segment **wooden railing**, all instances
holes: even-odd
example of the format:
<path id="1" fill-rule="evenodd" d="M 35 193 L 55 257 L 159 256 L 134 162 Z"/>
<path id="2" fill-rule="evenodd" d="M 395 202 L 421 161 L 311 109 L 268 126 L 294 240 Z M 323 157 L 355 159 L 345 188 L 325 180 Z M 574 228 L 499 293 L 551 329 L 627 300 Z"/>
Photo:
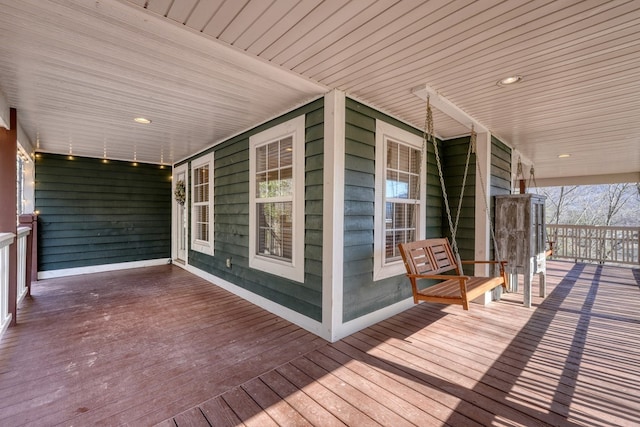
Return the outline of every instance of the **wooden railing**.
<path id="1" fill-rule="evenodd" d="M 12 316 L 9 312 L 9 285 L 10 281 L 9 276 L 9 249 L 14 240 L 15 235 L 12 233 L 0 233 L 0 338 L 11 321 Z"/>
<path id="2" fill-rule="evenodd" d="M 640 265 L 639 249 L 640 245 L 640 227 L 585 226 L 581 225 L 558 225 L 546 224 L 548 242 L 553 242 L 553 258 L 562 259 L 568 259 L 578 262 L 589 262 Z"/>
<path id="3" fill-rule="evenodd" d="M 11 233 L 0 233 L 0 339 L 10 324 L 15 324 L 14 314 L 17 306 L 26 296 L 30 294 L 32 255 L 31 228 L 23 226 L 17 228 L 17 240 L 15 234 Z M 17 257 L 15 269 L 16 279 L 15 283 L 16 289 L 14 290 L 10 289 L 12 281 L 10 276 L 11 248 L 14 243 Z"/>

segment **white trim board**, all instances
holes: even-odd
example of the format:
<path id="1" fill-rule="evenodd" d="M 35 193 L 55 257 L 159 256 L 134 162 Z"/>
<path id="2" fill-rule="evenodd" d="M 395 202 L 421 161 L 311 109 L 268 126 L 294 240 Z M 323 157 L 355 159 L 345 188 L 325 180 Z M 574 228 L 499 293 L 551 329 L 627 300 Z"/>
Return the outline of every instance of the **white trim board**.
<path id="1" fill-rule="evenodd" d="M 246 289 L 190 265 L 183 266 L 176 263 L 178 267 L 183 268 L 189 272 L 209 282 L 213 285 L 226 290 L 241 298 L 262 308 L 326 340 L 330 340 L 325 331 L 323 332 L 322 323 L 316 321 L 295 311 L 249 291 Z"/>
<path id="2" fill-rule="evenodd" d="M 342 323 L 343 307 L 343 290 L 344 212 L 345 137 L 346 103 L 345 92 L 334 90 L 326 95 L 324 110 L 324 151 L 325 163 L 323 183 L 323 209 L 325 213 L 323 219 L 323 297 L 322 301 L 323 327 L 331 342 L 335 339 L 335 331 L 339 330 Z"/>
<path id="3" fill-rule="evenodd" d="M 414 306 L 413 297 L 410 297 L 406 299 L 385 307 L 352 320 L 342 324 L 338 330 L 334 331 L 332 343 L 352 334 L 362 330 L 368 327 L 383 321 L 393 316 L 403 312 Z"/>
<path id="4" fill-rule="evenodd" d="M 399 302 L 340 325 L 330 332 L 323 324 L 286 307 L 251 292 L 239 286 L 190 265 L 175 265 L 209 282 L 213 285 L 224 289 L 243 299 L 260 307 L 330 342 L 335 342 L 356 332 L 387 319 L 408 309 L 415 305 L 412 296 Z"/>
<path id="5" fill-rule="evenodd" d="M 154 266 L 170 264 L 172 259 L 168 258 L 164 258 L 160 259 L 156 259 L 139 261 L 118 263 L 97 265 L 91 266 L 45 271 L 38 272 L 38 279 L 40 280 L 78 275 L 121 270 Z"/>

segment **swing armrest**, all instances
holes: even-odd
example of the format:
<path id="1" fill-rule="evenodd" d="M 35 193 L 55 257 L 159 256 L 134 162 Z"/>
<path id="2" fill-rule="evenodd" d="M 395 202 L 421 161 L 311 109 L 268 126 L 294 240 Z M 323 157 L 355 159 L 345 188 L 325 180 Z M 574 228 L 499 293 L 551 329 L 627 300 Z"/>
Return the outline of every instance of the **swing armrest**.
<path id="1" fill-rule="evenodd" d="M 447 275 L 434 275 L 414 274 L 407 274 L 407 277 L 411 278 L 422 279 L 432 279 L 445 280 L 456 279 L 465 281 L 465 282 L 469 280 L 470 278 L 469 276 Z"/>
<path id="2" fill-rule="evenodd" d="M 507 261 L 484 260 L 468 260 L 466 261 L 461 261 L 463 265 L 464 264 L 500 264 L 500 271 L 503 275 Z"/>
<path id="3" fill-rule="evenodd" d="M 464 261 L 460 261 L 464 264 L 496 264 L 504 262 L 505 261 L 500 261 L 482 260 L 462 260 Z"/>

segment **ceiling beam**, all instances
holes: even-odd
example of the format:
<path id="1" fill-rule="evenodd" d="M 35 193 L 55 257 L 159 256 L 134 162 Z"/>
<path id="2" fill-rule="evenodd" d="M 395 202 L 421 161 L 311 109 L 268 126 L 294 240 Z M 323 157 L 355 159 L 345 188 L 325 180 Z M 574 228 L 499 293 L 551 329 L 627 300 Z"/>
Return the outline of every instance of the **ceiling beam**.
<path id="1" fill-rule="evenodd" d="M 629 173 L 595 175 L 575 176 L 540 178 L 536 179 L 536 183 L 538 187 L 564 186 L 583 185 L 597 185 L 606 184 L 629 183 L 635 183 L 640 182 L 640 172 L 631 172 Z"/>
<path id="2" fill-rule="evenodd" d="M 472 126 L 477 133 L 484 133 L 488 132 L 488 128 L 480 123 L 467 113 L 443 96 L 439 94 L 436 90 L 425 84 L 412 89 L 412 93 L 421 99 L 425 101 L 429 100 L 430 105 L 447 115 L 464 126 L 471 130 Z"/>

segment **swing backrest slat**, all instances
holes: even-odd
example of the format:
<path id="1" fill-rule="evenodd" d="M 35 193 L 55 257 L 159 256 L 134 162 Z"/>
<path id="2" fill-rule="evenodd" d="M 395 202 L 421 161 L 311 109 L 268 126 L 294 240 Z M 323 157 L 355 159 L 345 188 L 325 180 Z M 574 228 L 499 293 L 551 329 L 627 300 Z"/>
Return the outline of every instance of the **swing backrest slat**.
<path id="1" fill-rule="evenodd" d="M 457 265 L 450 244 L 446 238 L 437 238 L 419 241 L 406 243 L 400 245 L 400 251 L 408 273 L 416 275 L 437 275 L 452 271 L 457 271 Z"/>

